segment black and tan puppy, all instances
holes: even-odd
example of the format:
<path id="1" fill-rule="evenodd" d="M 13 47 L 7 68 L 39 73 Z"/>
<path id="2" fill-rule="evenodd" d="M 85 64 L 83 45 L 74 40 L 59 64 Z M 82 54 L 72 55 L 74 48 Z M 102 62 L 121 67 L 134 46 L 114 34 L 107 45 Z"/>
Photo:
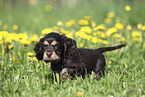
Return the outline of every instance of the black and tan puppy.
<path id="1" fill-rule="evenodd" d="M 40 39 L 40 41 L 35 45 L 34 50 L 36 52 L 36 56 L 38 60 L 43 60 L 46 62 L 51 62 L 51 70 L 55 73 L 59 73 L 63 70 L 61 69 L 67 68 L 67 70 L 71 76 L 74 76 L 74 74 L 84 77 L 86 73 L 89 73 L 93 71 L 95 72 L 96 76 L 97 79 L 104 75 L 105 65 L 106 65 L 104 56 L 102 53 L 106 51 L 110 51 L 113 50 L 118 49 L 125 46 L 125 44 L 120 45 L 112 47 L 106 47 L 95 49 L 91 49 L 77 48 L 76 43 L 76 41 L 70 38 L 68 38 L 64 35 L 61 35 L 57 33 L 52 33 L 54 32 L 47 34 L 44 38 Z"/>

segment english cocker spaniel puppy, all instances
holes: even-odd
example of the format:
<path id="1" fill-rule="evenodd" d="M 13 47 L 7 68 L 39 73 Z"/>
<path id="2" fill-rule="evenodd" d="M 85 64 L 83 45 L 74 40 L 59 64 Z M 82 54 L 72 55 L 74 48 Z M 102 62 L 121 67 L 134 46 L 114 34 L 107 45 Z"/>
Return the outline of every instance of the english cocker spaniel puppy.
<path id="1" fill-rule="evenodd" d="M 40 41 L 35 45 L 34 50 L 36 53 L 36 57 L 38 60 L 42 60 L 46 62 L 51 62 L 51 70 L 55 73 L 60 73 L 63 71 L 64 67 L 65 69 L 72 78 L 76 75 L 79 76 L 85 77 L 85 74 L 90 73 L 93 71 L 94 71 L 97 79 L 104 75 L 105 66 L 106 64 L 104 55 L 102 53 L 106 51 L 110 51 L 113 50 L 118 49 L 125 46 L 125 44 L 117 45 L 119 46 L 108 47 L 104 47 L 96 49 L 89 49 L 81 48 L 77 48 L 75 40 L 67 37 L 65 35 L 61 35 L 53 32 L 48 34 L 47 35 L 40 39 Z"/>

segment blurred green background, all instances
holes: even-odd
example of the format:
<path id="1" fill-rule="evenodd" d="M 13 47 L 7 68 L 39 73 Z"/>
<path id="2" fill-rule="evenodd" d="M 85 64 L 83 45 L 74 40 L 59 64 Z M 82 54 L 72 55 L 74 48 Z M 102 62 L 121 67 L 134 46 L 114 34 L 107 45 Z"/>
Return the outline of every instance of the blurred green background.
<path id="1" fill-rule="evenodd" d="M 18 29 L 17 33 L 26 31 L 40 34 L 41 30 L 47 27 L 52 27 L 56 25 L 58 21 L 62 21 L 64 23 L 69 20 L 72 19 L 78 20 L 82 18 L 84 17 L 82 16 L 92 16 L 92 18 L 96 23 L 97 25 L 100 24 L 104 23 L 104 20 L 109 12 L 114 12 L 116 18 L 120 18 L 121 17 L 123 23 L 127 25 L 129 24 L 130 25 L 134 27 L 139 23 L 144 24 L 145 20 L 145 5 L 144 7 L 145 1 L 143 0 L 0 0 L 0 20 L 3 25 L 7 25 L 9 29 L 8 28 L 9 33 L 13 31 L 12 26 L 14 25 L 18 25 L 19 27 L 19 31 Z M 131 7 L 131 11 L 127 12 L 123 9 L 126 5 L 130 5 Z"/>

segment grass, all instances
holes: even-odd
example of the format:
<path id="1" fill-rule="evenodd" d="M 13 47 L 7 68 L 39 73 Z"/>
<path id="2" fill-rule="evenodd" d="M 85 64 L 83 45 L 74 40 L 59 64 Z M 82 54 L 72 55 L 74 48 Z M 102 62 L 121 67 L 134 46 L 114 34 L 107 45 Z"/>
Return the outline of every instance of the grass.
<path id="1" fill-rule="evenodd" d="M 104 20 L 109 12 L 114 12 L 116 17 L 112 19 L 112 23 L 108 24 L 105 24 L 107 30 L 115 25 L 115 21 L 119 18 L 124 27 L 123 29 L 116 32 L 120 35 L 125 38 L 125 41 L 120 41 L 120 38 L 114 38 L 113 35 L 109 37 L 102 38 L 100 39 L 108 41 L 108 44 L 98 43 L 100 42 L 94 43 L 90 40 L 84 39 L 81 37 L 74 37 L 78 43 L 78 46 L 81 47 L 80 43 L 83 43 L 83 47 L 92 48 L 96 48 L 102 46 L 109 46 L 114 45 L 126 42 L 128 47 L 122 49 L 105 53 L 104 54 L 106 58 L 106 75 L 99 80 L 94 79 L 94 75 L 87 76 L 83 81 L 79 76 L 73 80 L 68 80 L 60 84 L 55 84 L 51 76 L 50 64 L 47 64 L 42 61 L 32 61 L 28 59 L 29 56 L 25 53 L 30 52 L 34 52 L 33 48 L 36 41 L 25 47 L 21 42 L 16 41 L 12 41 L 13 49 L 9 50 L 5 48 L 7 43 L 3 42 L 1 38 L 0 39 L 0 57 L 0 96 L 4 97 L 31 96 L 64 97 L 68 96 L 71 97 L 75 97 L 79 96 L 86 97 L 93 97 L 97 96 L 100 97 L 105 96 L 112 97 L 112 96 L 116 97 L 129 96 L 134 97 L 138 96 L 143 97 L 145 96 L 145 55 L 144 51 L 145 47 L 145 38 L 144 30 L 137 28 L 137 25 L 140 24 L 144 25 L 145 17 L 144 19 L 145 13 L 141 10 L 145 10 L 144 4 L 145 2 L 143 1 L 138 2 L 137 0 L 131 1 L 120 1 L 116 2 L 113 0 L 108 1 L 104 0 L 99 1 L 97 0 L 92 0 L 88 2 L 87 0 L 83 1 L 81 0 L 76 4 L 71 6 L 65 3 L 55 2 L 47 2 L 49 1 L 40 2 L 33 6 L 31 6 L 26 2 L 22 2 L 17 1 L 15 5 L 13 5 L 8 2 L 6 4 L 0 5 L 0 19 L 1 23 L 0 27 L 0 31 L 4 30 L 3 26 L 6 25 L 7 27 L 6 31 L 10 33 L 26 33 L 30 39 L 32 35 L 36 34 L 40 37 L 42 30 L 49 27 L 52 28 L 55 26 L 59 27 L 57 24 L 58 21 L 62 21 L 64 25 L 63 28 L 64 29 L 71 32 L 75 35 L 78 30 L 82 27 L 78 23 L 73 27 L 66 27 L 65 23 L 74 18 L 77 22 L 85 16 L 91 16 L 96 25 L 104 24 Z M 138 31 L 140 34 L 139 38 L 143 41 L 134 41 L 132 35 L 132 31 Z M 52 11 L 48 12 L 44 9 L 47 4 L 51 4 L 53 8 Z M 125 5 L 130 5 L 132 9 L 127 13 L 124 9 Z M 131 25 L 132 29 L 128 31 L 125 27 L 128 25 Z M 16 30 L 13 29 L 13 25 L 18 25 L 19 28 Z M 106 33 L 106 31 L 103 32 Z"/>

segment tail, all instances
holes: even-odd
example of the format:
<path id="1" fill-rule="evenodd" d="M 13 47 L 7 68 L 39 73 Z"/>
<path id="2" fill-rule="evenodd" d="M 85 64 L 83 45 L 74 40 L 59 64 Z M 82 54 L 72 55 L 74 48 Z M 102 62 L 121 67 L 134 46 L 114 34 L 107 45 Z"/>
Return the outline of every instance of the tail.
<path id="1" fill-rule="evenodd" d="M 127 45 L 125 44 L 121 44 L 121 45 L 110 47 L 104 47 L 96 49 L 98 50 L 103 53 L 103 52 L 108 51 L 110 51 L 118 49 L 123 47 Z"/>

